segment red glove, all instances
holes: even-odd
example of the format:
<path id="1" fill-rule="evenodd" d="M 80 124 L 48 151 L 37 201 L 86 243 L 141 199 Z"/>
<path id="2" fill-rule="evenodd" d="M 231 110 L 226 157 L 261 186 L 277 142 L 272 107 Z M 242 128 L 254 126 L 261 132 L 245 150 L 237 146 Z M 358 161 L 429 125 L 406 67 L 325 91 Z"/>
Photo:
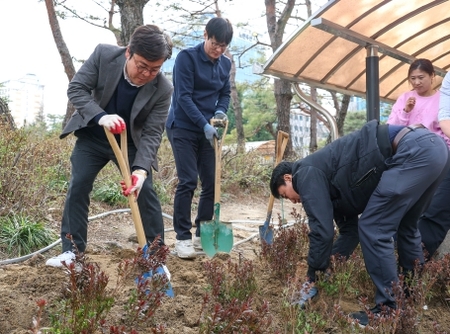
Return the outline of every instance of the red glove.
<path id="1" fill-rule="evenodd" d="M 127 189 L 127 187 L 124 180 L 122 180 L 121 182 L 120 180 L 120 184 L 122 189 L 122 194 L 125 196 L 127 196 L 125 193 Z"/>
<path id="2" fill-rule="evenodd" d="M 124 181 L 120 182 L 122 188 L 122 192 L 124 196 L 128 196 L 132 193 L 134 193 L 135 197 L 137 198 L 144 182 L 147 176 L 147 172 L 146 171 L 141 169 L 134 170 L 131 176 L 131 186 L 127 187 Z"/>
<path id="3" fill-rule="evenodd" d="M 98 124 L 107 128 L 111 133 L 116 134 L 120 134 L 126 128 L 126 124 L 123 119 L 119 116 L 115 114 L 111 115 L 105 115 L 100 118 L 98 122 Z"/>

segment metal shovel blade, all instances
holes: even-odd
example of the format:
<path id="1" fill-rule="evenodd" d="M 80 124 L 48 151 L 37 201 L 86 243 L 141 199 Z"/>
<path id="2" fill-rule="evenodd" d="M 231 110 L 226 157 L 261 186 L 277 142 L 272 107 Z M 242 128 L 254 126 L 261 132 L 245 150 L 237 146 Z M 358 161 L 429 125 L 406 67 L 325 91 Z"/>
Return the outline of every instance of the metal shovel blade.
<path id="1" fill-rule="evenodd" d="M 216 203 L 214 211 L 214 219 L 207 221 L 202 221 L 201 224 L 200 231 L 201 243 L 203 250 L 208 257 L 213 257 L 216 253 L 220 252 L 224 252 L 229 253 L 233 246 L 233 235 L 232 224 L 227 222 L 220 222 L 219 218 L 220 216 L 220 203 Z"/>
<path id="2" fill-rule="evenodd" d="M 270 222 L 272 214 L 273 204 L 274 206 L 274 198 L 271 193 L 269 200 L 268 208 L 267 213 L 266 219 L 263 225 L 259 226 L 259 230 L 260 238 L 261 243 L 272 244 L 274 235 L 273 228 L 270 227 Z M 276 148 L 275 167 L 279 164 L 282 159 L 283 155 L 289 139 L 289 135 L 285 132 L 281 131 L 278 131 L 277 136 Z"/>
<path id="3" fill-rule="evenodd" d="M 226 134 L 228 122 L 220 121 L 222 126 L 224 126 L 223 134 L 219 144 L 218 137 L 214 137 L 215 163 L 215 174 L 214 197 L 214 213 L 213 220 L 203 221 L 200 222 L 200 237 L 203 250 L 208 257 L 213 257 L 216 253 L 221 252 L 229 253 L 233 247 L 233 232 L 231 223 L 223 222 L 220 221 L 220 196 L 221 174 L 221 154 L 224 134 Z M 219 120 L 211 119 L 211 125 L 218 126 L 217 121 Z"/>
<path id="4" fill-rule="evenodd" d="M 123 178 L 128 188 L 131 184 L 131 176 L 128 159 L 127 140 L 127 133 L 125 129 L 120 136 L 121 143 L 120 148 L 114 136 L 107 128 L 104 128 L 108 140 L 114 152 L 116 158 Z M 137 201 L 134 194 L 129 194 L 128 199 L 135 228 L 139 245 L 143 249 L 143 258 L 148 258 L 148 245 L 143 226 Z M 154 271 L 145 272 L 140 276 L 135 279 L 136 284 L 139 284 L 143 280 L 151 278 L 155 275 L 167 275 L 161 266 Z M 168 297 L 174 297 L 174 293 L 170 282 L 170 278 L 168 276 L 168 282 L 166 286 L 163 290 Z M 150 294 L 150 291 L 146 292 Z"/>
<path id="5" fill-rule="evenodd" d="M 270 225 L 271 214 L 272 213 L 268 214 L 266 219 L 263 225 L 261 226 L 259 226 L 259 233 L 261 242 L 263 242 L 270 245 L 271 244 L 273 243 L 273 234 L 274 236 L 273 228 L 272 228 L 268 225 Z"/>
<path id="6" fill-rule="evenodd" d="M 259 230 L 260 238 L 261 243 L 272 244 L 273 242 L 273 228 L 270 227 L 270 222 L 272 214 L 272 211 L 274 203 L 274 199 L 273 195 L 270 195 L 267 214 L 266 219 L 263 225 L 259 226 Z"/>
<path id="7" fill-rule="evenodd" d="M 200 231 L 201 235 L 201 242 L 203 250 L 208 257 L 212 258 L 216 253 L 221 252 L 229 253 L 233 247 L 234 242 L 233 238 L 232 227 L 232 223 L 222 222 L 218 222 L 214 220 L 202 222 Z"/>

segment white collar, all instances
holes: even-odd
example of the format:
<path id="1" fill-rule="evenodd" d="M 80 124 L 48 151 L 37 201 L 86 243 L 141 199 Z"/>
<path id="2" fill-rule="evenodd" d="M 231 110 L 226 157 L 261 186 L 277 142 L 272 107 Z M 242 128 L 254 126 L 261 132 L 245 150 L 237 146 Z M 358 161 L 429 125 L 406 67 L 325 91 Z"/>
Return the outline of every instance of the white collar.
<path id="1" fill-rule="evenodd" d="M 132 86 L 137 87 L 141 87 L 144 85 L 137 85 L 133 83 L 132 82 L 127 73 L 126 68 L 127 64 L 129 59 L 127 59 L 124 66 L 123 71 L 124 77 L 128 83 Z"/>

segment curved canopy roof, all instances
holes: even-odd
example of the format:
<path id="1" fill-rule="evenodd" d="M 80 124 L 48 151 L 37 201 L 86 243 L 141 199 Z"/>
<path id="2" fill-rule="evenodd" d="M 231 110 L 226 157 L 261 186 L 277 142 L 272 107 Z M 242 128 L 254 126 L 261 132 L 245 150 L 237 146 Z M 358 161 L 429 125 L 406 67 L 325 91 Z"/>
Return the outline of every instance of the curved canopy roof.
<path id="1" fill-rule="evenodd" d="M 406 77 L 409 65 L 415 58 L 426 58 L 432 61 L 436 71 L 435 88 L 439 87 L 446 72 L 450 66 L 450 0 L 332 0 L 309 18 L 304 25 L 294 32 L 288 40 L 281 45 L 263 67 L 260 73 L 298 82 L 304 82 L 314 86 L 338 91 L 346 94 L 366 96 L 366 60 L 369 50 L 368 46 L 374 45 L 378 46 L 379 66 L 379 87 L 380 99 L 390 102 L 395 101 L 400 94 L 411 89 Z"/>

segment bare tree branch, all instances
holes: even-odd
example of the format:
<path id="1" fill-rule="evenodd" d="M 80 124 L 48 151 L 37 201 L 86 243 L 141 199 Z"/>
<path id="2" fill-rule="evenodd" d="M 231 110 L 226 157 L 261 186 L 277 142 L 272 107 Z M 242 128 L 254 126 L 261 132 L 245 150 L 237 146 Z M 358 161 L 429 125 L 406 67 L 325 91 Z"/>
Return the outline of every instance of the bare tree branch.
<path id="1" fill-rule="evenodd" d="M 240 68 L 244 68 L 241 65 L 241 57 L 248 51 L 252 49 L 258 45 L 262 45 L 265 46 L 270 47 L 270 45 L 265 43 L 260 42 L 258 39 L 257 40 L 257 42 L 245 49 L 241 52 L 239 53 L 238 60 L 238 67 Z M 255 37 L 257 38 L 257 36 Z"/>
<path id="2" fill-rule="evenodd" d="M 56 2 L 56 5 L 61 7 L 63 8 L 72 14 L 72 17 L 79 19 L 91 25 L 101 28 L 108 29 L 108 28 L 104 23 L 103 25 L 95 23 L 96 22 L 90 21 L 92 20 L 96 20 L 100 21 L 101 19 L 97 17 L 91 16 L 89 17 L 91 20 L 89 20 L 85 17 L 82 16 L 77 13 L 77 11 L 65 5 L 64 6 L 64 2 L 59 2 L 61 3 Z"/>

